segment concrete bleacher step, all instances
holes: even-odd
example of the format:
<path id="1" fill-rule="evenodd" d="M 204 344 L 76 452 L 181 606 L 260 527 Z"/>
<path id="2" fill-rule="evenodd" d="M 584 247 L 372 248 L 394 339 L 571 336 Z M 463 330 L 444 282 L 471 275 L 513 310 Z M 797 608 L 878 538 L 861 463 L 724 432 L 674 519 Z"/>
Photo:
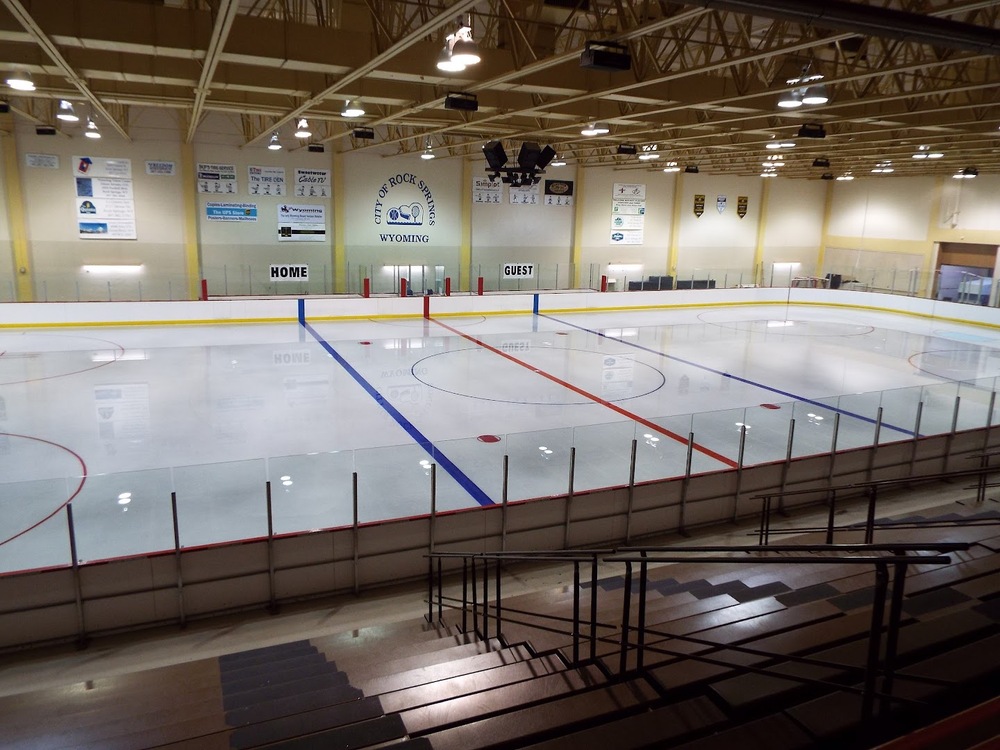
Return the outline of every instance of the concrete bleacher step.
<path id="1" fill-rule="evenodd" d="M 642 710 L 659 697 L 657 693 L 645 680 L 635 679 L 568 695 L 542 703 L 500 713 L 432 732 L 426 736 L 433 750 L 459 750 L 521 747 L 534 738 L 542 738 L 571 731 L 575 728 L 608 718 Z"/>
<path id="2" fill-rule="evenodd" d="M 702 732 L 726 722 L 726 716 L 706 697 L 697 697 L 688 700 L 617 719 L 530 745 L 524 750 L 641 750 L 648 748 L 662 748 L 687 736 Z"/>
<path id="3" fill-rule="evenodd" d="M 361 677 L 355 683 L 369 695 L 381 695 L 392 692 L 409 689 L 463 675 L 530 660 L 533 656 L 524 644 L 516 644 L 510 647 L 421 667 L 372 678 Z"/>

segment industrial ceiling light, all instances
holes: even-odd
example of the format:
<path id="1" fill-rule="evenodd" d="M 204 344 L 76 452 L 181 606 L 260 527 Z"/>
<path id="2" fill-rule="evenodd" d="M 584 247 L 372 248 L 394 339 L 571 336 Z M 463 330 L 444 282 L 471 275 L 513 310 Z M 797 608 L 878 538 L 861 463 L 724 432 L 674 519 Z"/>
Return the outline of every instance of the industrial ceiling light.
<path id="1" fill-rule="evenodd" d="M 658 144 L 646 144 L 641 147 L 642 153 L 639 154 L 638 159 L 644 161 L 655 160 L 659 158 L 659 154 L 657 152 L 658 148 Z"/>
<path id="2" fill-rule="evenodd" d="M 877 163 L 875 167 L 870 172 L 874 174 L 886 174 L 893 173 L 894 171 L 891 160 L 884 160 Z"/>
<path id="3" fill-rule="evenodd" d="M 364 109 L 357 100 L 348 100 L 345 104 L 344 108 L 341 113 L 342 116 L 348 118 L 355 118 L 363 116 L 366 113 Z"/>
<path id="4" fill-rule="evenodd" d="M 549 166 L 556 167 L 561 167 L 566 165 L 566 162 L 562 160 L 558 159 L 557 159 L 550 162 Z"/>
<path id="5" fill-rule="evenodd" d="M 306 118 L 302 118 L 298 120 L 296 133 L 293 134 L 298 138 L 309 138 L 312 134 L 310 130 Z"/>
<path id="6" fill-rule="evenodd" d="M 830 163 L 829 159 L 825 158 L 817 158 L 813 160 L 812 166 L 818 168 L 830 168 Z"/>
<path id="7" fill-rule="evenodd" d="M 835 178 L 838 181 L 851 181 L 855 179 L 852 173 L 849 171 Z"/>
<path id="8" fill-rule="evenodd" d="M 429 139 L 425 144 L 425 150 L 421 154 L 421 159 L 425 160 L 429 160 L 434 159 L 436 155 L 432 151 Z"/>
<path id="9" fill-rule="evenodd" d="M 680 168 L 677 162 L 673 161 L 667 163 L 666 167 L 663 170 L 663 172 L 668 173 L 680 172 Z"/>
<path id="10" fill-rule="evenodd" d="M 57 115 L 56 114 L 57 119 L 68 122 L 79 122 L 79 117 L 75 114 L 73 105 L 71 102 L 64 100 L 60 100 L 59 109 Z"/>
<path id="11" fill-rule="evenodd" d="M 796 87 L 780 95 L 777 104 L 780 107 L 788 109 L 795 108 L 805 105 L 820 105 L 829 102 L 829 96 L 825 84 L 820 83 L 823 79 L 823 75 L 810 73 L 811 64 L 807 64 L 800 75 L 786 80 L 786 85 Z"/>
<path id="12" fill-rule="evenodd" d="M 828 181 L 834 180 L 834 175 L 830 172 L 826 172 L 821 175 L 821 180 Z"/>
<path id="13" fill-rule="evenodd" d="M 974 167 L 966 167 L 954 175 L 953 174 L 953 178 L 958 179 L 972 179 L 978 176 L 978 169 Z"/>
<path id="14" fill-rule="evenodd" d="M 35 91 L 35 86 L 29 73 L 25 71 L 14 71 L 8 75 L 6 82 L 8 86 L 16 90 L 23 91 Z"/>
<path id="15" fill-rule="evenodd" d="M 282 148 L 280 141 L 279 143 L 278 134 L 276 130 L 272 135 L 270 139 L 269 143 L 267 147 L 269 150 L 276 151 Z"/>
<path id="16" fill-rule="evenodd" d="M 437 63 L 438 69 L 447 72 L 458 72 L 464 70 L 467 66 L 476 64 L 481 61 L 478 46 L 472 36 L 471 13 L 464 19 L 460 18 L 458 22 L 459 26 L 458 30 L 447 36 L 445 44 L 439 56 Z"/>
<path id="17" fill-rule="evenodd" d="M 99 139 L 102 137 L 96 122 L 88 115 L 85 136 L 92 139 Z"/>
<path id="18" fill-rule="evenodd" d="M 581 135 L 591 137 L 589 136 L 594 136 L 607 134 L 610 132 L 610 128 L 604 123 L 598 122 L 594 122 L 589 124 L 581 130 Z"/>
<path id="19" fill-rule="evenodd" d="M 696 165 L 687 165 L 684 170 L 685 173 L 692 174 L 699 174 L 699 167 Z"/>

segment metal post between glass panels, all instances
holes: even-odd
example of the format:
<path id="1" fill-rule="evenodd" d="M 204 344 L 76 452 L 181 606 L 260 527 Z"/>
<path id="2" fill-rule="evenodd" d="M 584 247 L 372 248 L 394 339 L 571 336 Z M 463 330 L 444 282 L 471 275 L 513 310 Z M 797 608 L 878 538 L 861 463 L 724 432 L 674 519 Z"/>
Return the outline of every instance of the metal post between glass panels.
<path id="1" fill-rule="evenodd" d="M 958 422 L 961 397 L 956 395 L 950 430 L 946 438 L 946 445 L 943 457 L 942 473 L 946 473 L 948 469 L 948 461 L 957 427 Z"/>
<path id="2" fill-rule="evenodd" d="M 746 425 L 745 423 L 740 426 L 740 434 L 736 478 L 736 485 L 734 497 L 732 519 L 733 524 L 737 521 L 739 508 L 739 499 L 742 487 L 742 480 L 744 460 L 746 435 Z"/>
<path id="3" fill-rule="evenodd" d="M 834 476 L 838 436 L 839 435 L 840 413 L 836 412 L 834 416 L 833 431 L 831 439 L 830 458 L 828 477 L 828 484 L 832 484 Z"/>
<path id="4" fill-rule="evenodd" d="M 630 543 L 631 535 L 631 526 L 634 498 L 635 474 L 637 451 L 637 439 L 633 438 L 631 444 L 631 451 L 629 477 L 625 537 L 626 544 Z"/>
<path id="5" fill-rule="evenodd" d="M 879 446 L 880 437 L 883 415 L 883 406 L 878 406 L 873 438 L 872 448 L 869 457 L 867 476 L 867 481 L 871 481 L 872 479 L 876 461 L 876 456 Z"/>
<path id="6" fill-rule="evenodd" d="M 693 455 L 694 433 L 690 432 L 688 437 L 685 466 L 685 471 L 681 487 L 681 492 L 679 512 L 678 530 L 681 535 L 687 536 L 685 525 L 686 523 L 686 508 L 687 494 L 690 481 Z"/>
<path id="7" fill-rule="evenodd" d="M 909 475 L 912 476 L 914 472 L 920 434 L 920 427 L 924 402 L 919 400 L 917 407 L 911 447 L 911 452 L 909 470 Z"/>
<path id="8" fill-rule="evenodd" d="M 268 609 L 272 612 L 277 611 L 277 607 L 275 587 L 275 572 L 273 543 L 274 539 L 272 505 L 272 496 L 271 483 L 268 479 L 265 483 L 266 497 L 267 529 L 267 547 L 268 569 L 269 593 L 269 602 Z"/>
<path id="9" fill-rule="evenodd" d="M 354 584 L 353 587 L 355 595 L 359 594 L 360 583 L 359 566 L 359 514 L 358 491 L 358 472 L 352 472 L 352 511 L 353 515 L 352 524 L 353 571 Z"/>
<path id="10" fill-rule="evenodd" d="M 506 453 L 503 457 L 502 472 L 503 472 L 502 481 L 501 527 L 501 551 L 506 551 L 508 515 L 508 491 L 509 469 L 509 457 Z"/>
<path id="11" fill-rule="evenodd" d="M 68 503 L 66 507 L 71 560 L 71 566 L 74 585 L 75 604 L 77 619 L 77 647 L 83 649 L 87 644 L 87 640 L 80 573 L 79 568 L 72 504 Z"/>
<path id="12" fill-rule="evenodd" d="M 179 618 L 179 624 L 181 628 L 186 627 L 186 618 L 184 605 L 182 565 L 179 529 L 179 519 L 177 507 L 177 499 L 176 492 L 171 492 L 171 508 L 174 542 L 176 575 L 177 581 L 177 591 Z"/>
<path id="13" fill-rule="evenodd" d="M 787 485 L 787 481 L 792 459 L 795 428 L 795 418 L 790 418 L 789 423 L 788 438 L 787 438 L 785 462 L 782 468 L 780 486 L 781 493 L 785 492 Z M 778 512 L 784 515 L 785 511 L 784 504 L 785 506 L 784 494 L 780 494 L 778 501 Z"/>
<path id="14" fill-rule="evenodd" d="M 574 495 L 574 488 L 576 449 L 573 445 L 570 449 L 569 474 L 565 513 L 563 549 L 570 549 L 570 531 L 572 503 Z"/>
<path id="15" fill-rule="evenodd" d="M 430 466 L 430 508 L 429 531 L 429 551 L 434 553 L 436 537 L 436 518 L 437 514 L 436 501 L 436 464 L 432 463 Z"/>

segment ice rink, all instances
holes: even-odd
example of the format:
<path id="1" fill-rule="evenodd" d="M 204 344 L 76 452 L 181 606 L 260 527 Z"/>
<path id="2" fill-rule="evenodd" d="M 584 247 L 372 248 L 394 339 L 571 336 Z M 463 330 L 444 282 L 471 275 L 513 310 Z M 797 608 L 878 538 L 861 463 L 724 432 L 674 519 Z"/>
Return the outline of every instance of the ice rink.
<path id="1" fill-rule="evenodd" d="M 568 487 L 571 447 L 576 449 L 574 488 L 578 491 L 628 483 L 633 438 L 636 442 L 636 482 L 684 474 L 690 441 L 693 473 L 746 465 L 785 458 L 793 419 L 792 456 L 830 451 L 836 425 L 838 450 L 872 443 L 881 406 L 880 442 L 949 431 L 987 425 L 994 380 L 1000 373 L 1000 331 L 916 317 L 818 306 L 742 305 L 641 311 L 209 326 L 0 329 L 0 572 L 63 565 L 70 561 L 66 507 L 71 502 L 79 561 L 92 561 L 174 548 L 170 493 L 176 493 L 181 546 L 191 547 L 267 534 L 265 483 L 270 480 L 275 534 L 352 524 L 353 474 L 357 473 L 359 519 L 364 522 L 429 513 L 433 464 L 439 511 L 502 502 L 504 455 L 508 456 L 509 501 L 564 493 Z"/>

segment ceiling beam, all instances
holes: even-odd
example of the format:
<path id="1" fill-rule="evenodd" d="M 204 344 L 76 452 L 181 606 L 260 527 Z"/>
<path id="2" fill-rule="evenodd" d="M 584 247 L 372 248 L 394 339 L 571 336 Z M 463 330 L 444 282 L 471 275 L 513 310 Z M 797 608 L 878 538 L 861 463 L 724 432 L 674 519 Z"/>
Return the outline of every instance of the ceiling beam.
<path id="1" fill-rule="evenodd" d="M 59 68 L 63 74 L 78 90 L 88 101 L 93 108 L 127 141 L 132 140 L 125 128 L 111 114 L 100 100 L 90 89 L 88 85 L 65 60 L 56 46 L 38 25 L 19 0 L 2 0 L 3 4 L 31 36 L 38 45 Z"/>
<path id="2" fill-rule="evenodd" d="M 216 14 L 215 21 L 210 41 L 203 62 L 201 75 L 195 91 L 195 99 L 191 114 L 185 143 L 190 144 L 193 140 L 203 113 L 206 100 L 210 92 L 209 87 L 214 76 L 224 46 L 239 8 L 239 0 L 221 0 Z"/>

